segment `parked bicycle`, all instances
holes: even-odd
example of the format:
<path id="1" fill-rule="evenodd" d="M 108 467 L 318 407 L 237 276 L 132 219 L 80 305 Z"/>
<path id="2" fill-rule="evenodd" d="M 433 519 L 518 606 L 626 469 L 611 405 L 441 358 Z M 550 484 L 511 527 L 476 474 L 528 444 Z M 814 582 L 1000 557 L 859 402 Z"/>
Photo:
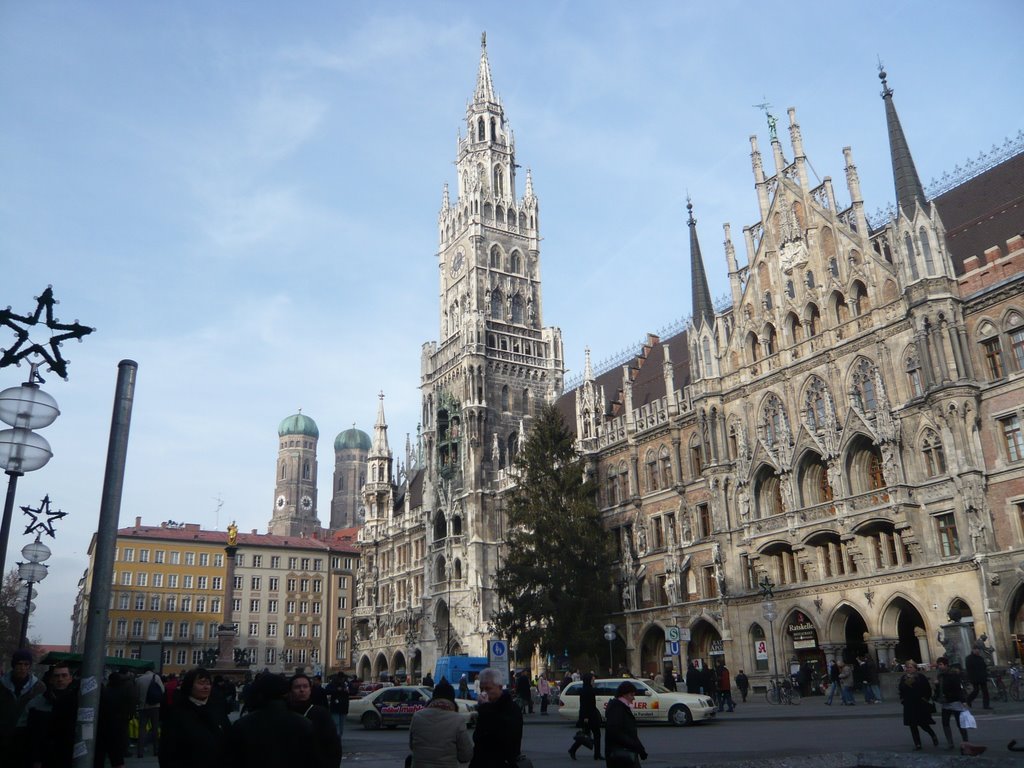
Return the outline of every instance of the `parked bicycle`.
<path id="1" fill-rule="evenodd" d="M 766 699 L 769 704 L 790 704 L 794 705 L 799 703 L 800 697 L 799 689 L 789 679 L 777 680 L 773 679 L 769 681 L 766 693 Z"/>
<path id="2" fill-rule="evenodd" d="M 990 669 L 988 679 L 989 687 L 993 699 L 997 701 L 1006 702 L 1010 700 L 1019 701 L 1021 693 L 1021 671 L 1013 664 L 1007 669 L 1006 674 L 1001 670 Z M 1006 678 L 1008 673 L 1009 679 L 1008 685 Z"/>

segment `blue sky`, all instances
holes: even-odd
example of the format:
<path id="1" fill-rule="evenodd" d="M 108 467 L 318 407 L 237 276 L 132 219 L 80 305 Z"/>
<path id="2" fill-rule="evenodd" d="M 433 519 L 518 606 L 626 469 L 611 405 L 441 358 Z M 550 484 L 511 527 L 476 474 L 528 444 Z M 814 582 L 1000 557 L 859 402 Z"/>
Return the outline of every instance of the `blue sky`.
<path id="1" fill-rule="evenodd" d="M 300 407 L 320 425 L 320 511 L 328 517 L 333 437 L 354 422 L 369 432 L 383 390 L 393 448 L 400 450 L 418 420 L 420 347 L 438 336 L 436 222 L 444 181 L 454 182 L 455 142 L 476 77 L 481 30 L 486 30 L 493 77 L 516 137 L 517 161 L 532 172 L 542 211 L 543 322 L 563 328 L 569 376 L 581 371 L 585 345 L 599 362 L 690 313 L 685 198 L 691 194 L 713 296 L 727 294 L 721 224 L 730 221 L 742 264 L 742 228 L 758 218 L 748 151 L 751 133 L 767 148 L 765 116 L 752 106 L 767 99 L 784 127 L 786 107 L 795 106 L 814 174 L 831 177 L 845 205 L 842 147 L 852 145 L 869 213 L 893 201 L 893 187 L 876 66 L 881 56 L 921 176 L 927 182 L 1024 128 L 1016 48 L 1004 32 L 1024 23 L 1020 2 L 896 2 L 858 4 L 719 2 L 344 3 L 340 2 L 6 3 L 0 5 L 0 257 L 4 278 L 0 304 L 24 313 L 47 284 L 54 284 L 60 318 L 96 326 L 93 337 L 66 346 L 70 381 L 48 377 L 46 388 L 61 403 L 62 417 L 44 432 L 56 454 L 47 467 L 20 480 L 17 504 L 34 504 L 47 492 L 65 512 L 32 631 L 48 643 L 68 642 L 70 609 L 98 511 L 117 362 L 135 358 L 139 369 L 121 521 L 183 521 L 264 529 L 272 511 L 277 424 Z M 16 519 L 7 563 L 27 544 Z M 25 368 L 0 370 L 0 387 L 21 382 Z"/>

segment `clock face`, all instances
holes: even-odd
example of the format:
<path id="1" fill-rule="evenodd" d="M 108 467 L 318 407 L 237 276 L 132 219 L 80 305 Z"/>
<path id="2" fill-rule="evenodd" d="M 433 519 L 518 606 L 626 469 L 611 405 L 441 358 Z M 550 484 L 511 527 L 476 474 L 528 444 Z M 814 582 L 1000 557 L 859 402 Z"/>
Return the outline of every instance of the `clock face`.
<path id="1" fill-rule="evenodd" d="M 286 499 L 284 495 L 279 495 L 276 500 L 276 507 L 282 510 L 286 503 Z"/>
<path id="2" fill-rule="evenodd" d="M 301 506 L 303 510 L 309 510 L 312 508 L 313 504 L 311 497 L 305 494 L 301 499 Z"/>
<path id="3" fill-rule="evenodd" d="M 456 252 L 452 260 L 450 270 L 451 275 L 455 276 L 460 272 L 465 261 L 465 254 L 462 248 L 459 248 Z"/>

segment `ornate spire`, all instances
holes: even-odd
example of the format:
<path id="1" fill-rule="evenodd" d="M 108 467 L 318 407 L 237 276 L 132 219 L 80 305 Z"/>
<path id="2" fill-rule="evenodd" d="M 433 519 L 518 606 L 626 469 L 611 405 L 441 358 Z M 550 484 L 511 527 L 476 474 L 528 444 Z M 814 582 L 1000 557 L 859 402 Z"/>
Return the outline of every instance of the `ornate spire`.
<path id="1" fill-rule="evenodd" d="M 385 417 L 383 402 L 384 398 L 384 392 L 379 392 L 379 401 L 377 419 L 374 428 L 374 436 L 369 457 L 386 457 L 390 456 L 390 450 L 387 435 L 387 425 Z"/>
<path id="2" fill-rule="evenodd" d="M 448 210 L 450 207 L 450 199 L 448 183 L 446 181 L 443 186 L 442 205 L 442 211 Z"/>
<path id="3" fill-rule="evenodd" d="M 703 321 L 710 329 L 714 322 L 714 312 L 696 230 L 696 221 L 692 214 L 692 202 L 688 196 L 687 200 L 688 224 L 690 231 L 691 288 L 692 294 L 692 320 L 695 327 L 700 327 Z"/>
<path id="4" fill-rule="evenodd" d="M 594 379 L 591 358 L 591 353 L 588 345 L 585 349 L 585 365 L 583 377 L 583 381 L 590 381 Z"/>
<path id="5" fill-rule="evenodd" d="M 533 189 L 532 171 L 529 167 L 527 170 L 524 194 L 524 200 L 529 200 L 535 197 L 534 188 Z"/>
<path id="6" fill-rule="evenodd" d="M 901 125 L 892 97 L 893 91 L 887 84 L 887 74 L 879 62 L 879 77 L 883 87 L 880 95 L 884 100 L 897 204 L 908 217 L 912 217 L 914 206 L 920 206 L 923 210 L 926 205 L 926 198 Z"/>
<path id="7" fill-rule="evenodd" d="M 483 32 L 481 38 L 481 52 L 477 83 L 474 96 L 474 100 L 478 103 L 483 102 L 497 103 L 494 91 L 486 48 L 486 32 Z"/>

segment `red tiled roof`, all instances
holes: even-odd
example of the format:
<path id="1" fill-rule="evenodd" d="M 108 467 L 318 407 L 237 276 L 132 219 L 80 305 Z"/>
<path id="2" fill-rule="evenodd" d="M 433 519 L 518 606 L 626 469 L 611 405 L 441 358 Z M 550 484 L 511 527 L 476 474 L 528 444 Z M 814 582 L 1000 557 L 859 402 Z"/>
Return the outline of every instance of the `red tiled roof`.
<path id="1" fill-rule="evenodd" d="M 119 538 L 130 538 L 134 537 L 172 541 L 193 541 L 217 545 L 227 545 L 227 533 L 223 531 L 201 530 L 198 525 L 188 524 L 182 528 L 172 528 L 160 526 L 134 526 L 118 529 Z M 280 547 L 343 552 L 357 554 L 358 550 L 346 540 L 336 540 L 330 537 L 326 540 L 321 538 L 245 533 L 238 532 L 238 546 Z"/>

